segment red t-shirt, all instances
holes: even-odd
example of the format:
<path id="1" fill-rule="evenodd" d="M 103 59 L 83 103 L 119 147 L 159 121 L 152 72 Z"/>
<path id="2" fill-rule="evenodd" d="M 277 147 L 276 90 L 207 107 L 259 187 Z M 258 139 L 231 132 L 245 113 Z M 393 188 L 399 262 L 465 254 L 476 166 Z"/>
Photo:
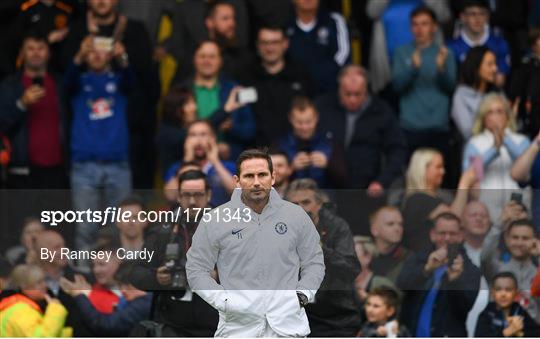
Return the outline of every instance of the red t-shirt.
<path id="1" fill-rule="evenodd" d="M 27 126 L 28 130 L 28 156 L 30 165 L 45 167 L 49 167 L 61 165 L 63 161 L 60 137 L 60 104 L 53 78 L 47 74 L 44 79 L 45 96 L 35 103 L 27 108 L 28 110 Z M 26 75 L 23 75 L 22 82 L 25 90 L 32 85 L 32 79 Z"/>

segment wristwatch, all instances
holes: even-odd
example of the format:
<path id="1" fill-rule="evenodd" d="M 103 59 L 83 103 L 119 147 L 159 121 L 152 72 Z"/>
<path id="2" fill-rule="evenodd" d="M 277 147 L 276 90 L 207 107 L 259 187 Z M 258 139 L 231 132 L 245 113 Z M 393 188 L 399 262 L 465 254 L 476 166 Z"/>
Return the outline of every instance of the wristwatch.
<path id="1" fill-rule="evenodd" d="M 308 297 L 304 294 L 300 292 L 298 292 L 296 293 L 301 307 L 305 307 L 308 303 Z"/>

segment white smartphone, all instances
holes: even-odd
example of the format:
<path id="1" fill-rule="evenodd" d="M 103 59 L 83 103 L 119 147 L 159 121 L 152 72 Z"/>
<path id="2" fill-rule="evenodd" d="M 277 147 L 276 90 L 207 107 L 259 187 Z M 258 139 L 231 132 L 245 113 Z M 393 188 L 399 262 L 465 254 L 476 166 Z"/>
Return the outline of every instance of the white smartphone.
<path id="1" fill-rule="evenodd" d="M 249 87 L 239 90 L 237 99 L 240 104 L 248 104 L 257 102 L 258 98 L 257 92 L 255 88 L 253 87 Z"/>

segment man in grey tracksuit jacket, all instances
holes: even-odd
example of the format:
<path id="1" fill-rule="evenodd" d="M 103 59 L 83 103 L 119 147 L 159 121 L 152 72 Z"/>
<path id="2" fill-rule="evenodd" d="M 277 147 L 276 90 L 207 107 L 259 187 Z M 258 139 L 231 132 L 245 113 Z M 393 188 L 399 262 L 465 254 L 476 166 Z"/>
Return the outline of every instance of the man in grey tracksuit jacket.
<path id="1" fill-rule="evenodd" d="M 201 221 L 194 236 L 192 245 L 187 254 L 187 263 L 186 268 L 188 281 L 194 292 L 219 311 L 219 323 L 215 336 L 232 337 L 250 337 L 273 336 L 304 337 L 310 333 L 308 320 L 304 309 L 300 304 L 297 292 L 304 294 L 311 302 L 324 277 L 324 262 L 319 235 L 312 221 L 301 207 L 281 199 L 275 189 L 271 188 L 268 202 L 259 215 L 242 202 L 242 190 L 237 188 L 233 193 L 231 201 L 219 207 L 220 215 L 215 210 L 209 213 L 211 217 Z M 216 265 L 219 277 L 219 283 L 210 275 Z M 232 216 L 239 210 L 234 221 L 225 216 L 228 209 Z"/>

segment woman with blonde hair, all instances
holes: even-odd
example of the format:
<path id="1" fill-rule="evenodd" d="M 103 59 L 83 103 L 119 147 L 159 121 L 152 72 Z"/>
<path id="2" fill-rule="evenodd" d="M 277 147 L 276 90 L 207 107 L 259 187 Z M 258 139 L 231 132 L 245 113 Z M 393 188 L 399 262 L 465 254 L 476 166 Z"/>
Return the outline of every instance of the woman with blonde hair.
<path id="1" fill-rule="evenodd" d="M 451 212 L 460 217 L 467 202 L 469 191 L 477 181 L 474 170 L 470 169 L 464 172 L 461 177 L 455 195 L 441 189 L 445 172 L 443 155 L 438 151 L 430 148 L 419 148 L 412 155 L 406 175 L 406 195 L 402 207 L 402 211 L 404 222 L 404 246 L 416 252 L 420 251 L 431 245 L 429 236 L 430 222 L 439 214 L 443 212 Z"/>
<path id="2" fill-rule="evenodd" d="M 473 136 L 466 145 L 463 158 L 462 167 L 467 168 L 476 163 L 484 175 L 479 179 L 481 191 L 480 198 L 488 207 L 491 215 L 496 218 L 500 215 L 503 207 L 510 199 L 512 193 L 519 189 L 518 183 L 510 177 L 510 172 L 513 164 L 521 154 L 525 152 L 530 144 L 529 139 L 524 135 L 515 132 L 516 124 L 509 102 L 504 95 L 496 93 L 490 93 L 481 102 L 477 116 L 473 126 Z"/>
<path id="3" fill-rule="evenodd" d="M 47 289 L 45 281 L 45 275 L 40 267 L 32 265 L 19 265 L 14 268 L 11 274 L 10 281 L 12 285 L 18 292 L 1 300 L 0 305 L 0 336 L 5 337 L 67 337 L 72 335 L 72 329 L 64 326 L 68 313 L 65 307 L 56 299 L 51 298 L 47 293 Z"/>

